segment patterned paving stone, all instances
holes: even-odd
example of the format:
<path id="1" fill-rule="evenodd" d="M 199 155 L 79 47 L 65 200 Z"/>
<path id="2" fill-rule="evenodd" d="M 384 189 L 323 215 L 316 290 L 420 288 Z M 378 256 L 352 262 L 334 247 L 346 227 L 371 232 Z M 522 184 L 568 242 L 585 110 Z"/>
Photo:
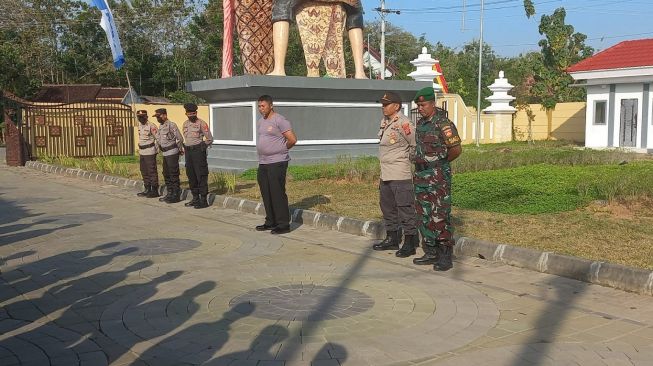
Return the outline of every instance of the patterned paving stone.
<path id="1" fill-rule="evenodd" d="M 277 236 L 252 230 L 263 218 L 217 207 L 195 210 L 139 198 L 123 188 L 25 170 L 0 167 L 0 286 L 0 365 L 239 365 L 400 365 L 473 364 L 486 365 L 646 364 L 653 356 L 648 348 L 653 341 L 653 305 L 649 298 L 469 258 L 458 258 L 454 269 L 444 274 L 414 266 L 390 252 L 372 252 L 370 240 L 302 225 L 286 235 Z M 18 203 L 38 192 L 43 197 L 58 197 L 57 202 Z M 6 191 L 3 187 L 20 180 L 22 186 Z M 90 210 L 87 202 L 103 202 Z"/>
<path id="2" fill-rule="evenodd" d="M 130 252 L 126 255 L 137 256 L 156 255 L 177 253 L 192 250 L 200 246 L 201 242 L 194 240 L 186 239 L 164 238 L 158 238 L 154 239 L 144 239 L 125 241 L 120 242 L 111 248 L 103 249 L 102 252 L 108 254 L 112 254 L 128 251 Z"/>
<path id="3" fill-rule="evenodd" d="M 278 320 L 309 321 L 317 321 L 344 318 L 360 314 L 370 309 L 374 304 L 374 300 L 360 291 L 344 288 L 304 284 L 290 284 L 250 291 L 231 300 L 230 304 L 249 303 L 254 307 L 253 316 L 269 319 Z M 329 304 L 328 308 L 320 309 L 321 304 Z M 330 302 L 329 299 L 336 299 Z"/>

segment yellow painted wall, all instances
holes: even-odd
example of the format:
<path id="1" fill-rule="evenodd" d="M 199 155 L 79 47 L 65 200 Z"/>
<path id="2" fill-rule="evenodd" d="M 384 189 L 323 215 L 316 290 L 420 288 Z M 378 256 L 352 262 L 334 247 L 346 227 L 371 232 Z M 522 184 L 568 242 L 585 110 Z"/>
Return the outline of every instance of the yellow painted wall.
<path id="1" fill-rule="evenodd" d="M 168 119 L 176 123 L 180 130 L 187 119 L 185 115 L 185 111 L 182 104 L 134 104 L 134 111 L 139 110 L 147 110 L 150 122 L 155 123 L 158 127 L 158 121 L 153 117 L 155 109 L 164 108 L 167 110 Z M 208 105 L 198 105 L 198 117 L 209 123 L 209 109 Z M 136 150 L 138 150 L 138 131 L 136 127 L 134 129 L 134 133 L 136 145 Z M 137 126 L 137 120 L 134 125 Z"/>
<path id="2" fill-rule="evenodd" d="M 535 140 L 543 140 L 547 139 L 560 140 L 567 140 L 579 142 L 584 142 L 585 138 L 585 124 L 586 102 L 572 102 L 570 103 L 558 103 L 553 111 L 547 113 L 540 104 L 531 104 L 530 107 L 534 115 L 534 119 L 532 122 L 532 138 Z M 521 110 L 514 115 L 513 127 L 515 139 L 519 141 L 525 141 L 528 137 L 528 118 L 525 111 Z"/>

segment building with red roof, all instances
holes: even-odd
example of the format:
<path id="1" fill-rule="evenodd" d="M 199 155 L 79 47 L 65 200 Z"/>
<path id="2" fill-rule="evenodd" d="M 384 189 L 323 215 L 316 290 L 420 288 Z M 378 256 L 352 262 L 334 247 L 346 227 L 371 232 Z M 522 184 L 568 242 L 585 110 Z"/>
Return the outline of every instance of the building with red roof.
<path id="1" fill-rule="evenodd" d="M 577 81 L 577 85 L 585 87 L 587 91 L 586 135 L 585 144 L 589 147 L 622 147 L 640 150 L 653 150 L 653 139 L 651 85 L 653 81 L 653 39 L 642 39 L 621 42 L 594 55 L 568 68 L 567 72 Z"/>

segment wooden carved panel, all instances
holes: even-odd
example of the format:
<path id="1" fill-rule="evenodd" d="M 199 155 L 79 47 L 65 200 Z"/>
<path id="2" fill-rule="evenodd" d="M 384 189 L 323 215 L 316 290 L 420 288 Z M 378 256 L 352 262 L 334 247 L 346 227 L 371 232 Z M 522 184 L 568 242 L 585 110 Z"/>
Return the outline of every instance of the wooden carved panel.
<path id="1" fill-rule="evenodd" d="M 75 146 L 78 147 L 86 147 L 86 137 L 82 136 L 76 136 L 75 139 Z"/>
<path id="2" fill-rule="evenodd" d="M 122 136 L 124 135 L 124 131 L 123 126 L 118 125 L 114 125 L 112 128 L 112 132 L 111 135 L 114 136 Z"/>
<path id="3" fill-rule="evenodd" d="M 117 146 L 117 137 L 115 136 L 107 136 L 106 142 L 107 146 Z"/>
<path id="4" fill-rule="evenodd" d="M 82 135 L 85 136 L 92 136 L 93 134 L 93 127 L 87 125 L 82 127 Z"/>
<path id="5" fill-rule="evenodd" d="M 48 127 L 49 133 L 49 135 L 52 137 L 60 137 L 62 133 L 62 127 L 57 125 L 51 125 Z"/>
<path id="6" fill-rule="evenodd" d="M 45 136 L 35 136 L 35 143 L 36 147 L 46 147 L 46 142 L 47 140 Z"/>
<path id="7" fill-rule="evenodd" d="M 74 118 L 74 124 L 77 125 L 84 125 L 86 120 L 84 115 L 75 115 Z"/>
<path id="8" fill-rule="evenodd" d="M 45 115 L 38 115 L 36 116 L 35 117 L 35 121 L 36 125 L 45 125 L 46 122 Z"/>
<path id="9" fill-rule="evenodd" d="M 106 125 L 111 126 L 115 125 L 116 121 L 116 117 L 113 115 L 106 115 L 105 117 L 105 121 Z"/>

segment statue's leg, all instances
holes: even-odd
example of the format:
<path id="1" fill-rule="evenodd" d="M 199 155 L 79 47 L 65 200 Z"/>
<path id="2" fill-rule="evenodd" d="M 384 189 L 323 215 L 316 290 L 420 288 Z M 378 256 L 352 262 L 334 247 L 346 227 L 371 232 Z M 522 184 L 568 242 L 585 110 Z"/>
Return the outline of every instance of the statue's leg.
<path id="1" fill-rule="evenodd" d="M 348 33 L 352 51 L 352 55 L 355 67 L 355 72 L 354 77 L 357 79 L 367 79 L 364 68 L 363 51 L 363 28 L 353 28 L 348 31 Z"/>
<path id="2" fill-rule="evenodd" d="M 272 7 L 272 3 L 268 0 L 236 0 L 235 10 L 237 21 L 236 28 L 238 33 L 239 43 L 241 51 L 241 57 L 244 67 L 244 74 L 252 74 L 256 75 L 265 74 L 272 70 L 273 57 L 272 52 L 272 23 L 271 19 Z"/>
<path id="3" fill-rule="evenodd" d="M 328 33 L 323 53 L 323 58 L 327 76 L 335 78 L 346 78 L 346 71 L 344 55 L 344 47 L 343 36 L 345 25 L 345 20 L 346 14 L 343 8 L 340 4 L 332 4 L 330 7 Z"/>
<path id="4" fill-rule="evenodd" d="M 273 0 L 271 19 L 272 23 L 273 62 L 273 70 L 267 75 L 285 76 L 285 61 L 288 47 L 290 22 L 293 17 L 293 10 L 299 0 Z"/>
<path id="5" fill-rule="evenodd" d="M 354 77 L 358 79 L 366 79 L 367 77 L 364 70 L 363 53 L 363 19 L 362 6 L 360 0 L 344 0 L 344 7 L 347 14 L 346 26 L 351 46 L 353 59 L 355 67 L 355 72 Z"/>
<path id="6" fill-rule="evenodd" d="M 273 70 L 267 75 L 285 76 L 285 60 L 288 46 L 289 28 L 289 21 L 279 21 L 273 23 L 272 35 L 273 41 Z"/>

